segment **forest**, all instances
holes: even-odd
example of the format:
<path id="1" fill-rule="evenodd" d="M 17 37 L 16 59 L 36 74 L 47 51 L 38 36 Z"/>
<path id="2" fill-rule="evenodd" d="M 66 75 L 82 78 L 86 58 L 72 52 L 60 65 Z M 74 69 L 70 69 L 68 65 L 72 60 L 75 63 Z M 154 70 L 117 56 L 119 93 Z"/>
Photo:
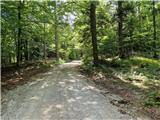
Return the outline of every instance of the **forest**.
<path id="1" fill-rule="evenodd" d="M 9 1 L 2 1 L 1 2 L 1 80 L 2 92 L 11 91 L 20 86 L 22 86 L 30 82 L 30 77 L 40 73 L 44 73 L 57 66 L 77 60 L 81 60 L 81 64 L 78 68 L 78 71 L 89 78 L 98 88 L 102 86 L 104 90 L 109 90 L 111 93 L 119 95 L 125 99 L 126 104 L 132 104 L 131 107 L 136 106 L 137 109 L 146 112 L 144 114 L 156 120 L 160 119 L 160 1 L 152 0 L 133 1 L 135 0 L 118 1 L 98 0 L 94 1 L 88 0 L 83 1 L 69 0 L 59 0 L 55 1 L 47 0 L 31 1 L 27 0 Z M 117 102 L 111 102 L 117 105 Z M 2 96 L 2 103 L 3 101 L 3 94 Z"/>

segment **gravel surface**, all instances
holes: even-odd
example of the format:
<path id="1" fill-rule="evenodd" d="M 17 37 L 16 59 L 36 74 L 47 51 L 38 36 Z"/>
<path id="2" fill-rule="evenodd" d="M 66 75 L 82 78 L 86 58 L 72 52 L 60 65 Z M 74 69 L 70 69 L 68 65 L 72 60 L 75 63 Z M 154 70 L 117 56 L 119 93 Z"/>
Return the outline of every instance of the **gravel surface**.
<path id="1" fill-rule="evenodd" d="M 31 78 L 33 81 L 26 84 L 22 86 L 20 86 L 15 89 L 2 93 L 2 97 L 6 100 L 2 104 L 2 120 L 114 120 L 129 120 L 134 119 L 127 114 L 123 114 L 118 111 L 118 107 L 115 106 L 110 103 L 110 99 L 102 95 L 101 92 L 92 85 L 87 82 L 85 77 L 78 72 L 75 67 L 81 63 L 77 61 L 74 61 L 70 63 L 66 63 L 55 68 L 45 73 L 37 75 Z"/>

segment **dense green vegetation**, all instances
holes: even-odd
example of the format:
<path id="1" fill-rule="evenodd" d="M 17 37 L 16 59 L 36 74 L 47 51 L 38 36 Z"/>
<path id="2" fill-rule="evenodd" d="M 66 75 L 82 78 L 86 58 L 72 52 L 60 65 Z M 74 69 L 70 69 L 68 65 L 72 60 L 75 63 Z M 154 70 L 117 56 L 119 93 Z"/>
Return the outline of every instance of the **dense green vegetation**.
<path id="1" fill-rule="evenodd" d="M 20 65 L 21 63 L 25 63 L 32 60 L 40 60 L 50 58 L 54 58 L 66 60 L 78 59 L 82 58 L 85 64 L 92 61 L 92 54 L 96 60 L 97 59 L 95 63 L 98 63 L 98 59 L 104 59 L 113 57 L 118 56 L 122 58 L 126 58 L 133 55 L 138 55 L 151 58 L 153 57 L 157 58 L 159 54 L 160 48 L 160 40 L 159 36 L 160 32 L 160 23 L 158 22 L 160 19 L 160 3 L 156 1 L 147 1 L 135 2 L 131 1 L 121 2 L 109 2 L 99 1 L 95 2 L 85 1 L 72 1 L 67 2 L 59 1 L 44 1 L 40 2 L 36 1 L 2 1 L 1 4 L 2 8 L 1 23 L 2 27 L 1 31 L 2 45 L 1 49 L 2 53 L 2 65 L 3 67 L 14 64 Z M 94 49 L 92 52 L 92 44 Z"/>
<path id="2" fill-rule="evenodd" d="M 20 1 L 1 1 L 1 63 L 3 68 L 10 66 L 15 66 L 19 67 L 30 62 L 45 61 L 50 60 L 57 61 L 56 63 L 60 62 L 81 59 L 85 69 L 93 70 L 94 66 L 99 66 L 104 71 L 110 69 L 112 74 L 124 80 L 126 83 L 144 90 L 149 97 L 146 100 L 146 105 L 152 106 L 154 105 L 158 106 L 160 105 L 159 101 L 154 100 L 159 99 L 157 95 L 159 95 L 160 75 L 160 7 L 160 1 L 110 1 L 106 2 L 102 0 L 98 1 L 56 1 L 28 1 L 22 0 Z"/>

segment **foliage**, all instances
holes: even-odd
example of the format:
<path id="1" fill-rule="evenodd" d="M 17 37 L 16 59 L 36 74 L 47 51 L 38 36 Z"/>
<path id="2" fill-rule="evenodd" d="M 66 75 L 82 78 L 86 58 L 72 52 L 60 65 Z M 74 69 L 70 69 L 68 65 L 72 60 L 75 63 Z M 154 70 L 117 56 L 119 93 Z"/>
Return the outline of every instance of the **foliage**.
<path id="1" fill-rule="evenodd" d="M 153 5 L 153 1 L 123 1 L 122 4 L 122 14 L 121 12 L 122 22 L 121 20 L 123 26 L 121 31 L 122 35 L 122 45 L 118 40 L 118 26 L 119 20 L 118 1 L 106 1 L 100 0 L 95 2 L 89 0 L 85 1 L 28 1 L 22 0 L 20 1 L 1 1 L 1 59 L 2 67 L 6 67 L 14 65 L 18 63 L 18 56 L 20 52 L 20 59 L 21 65 L 27 64 L 28 62 L 45 61 L 41 63 L 47 65 L 47 59 L 52 59 L 53 61 L 48 65 L 55 64 L 60 64 L 66 61 L 81 59 L 84 67 L 88 73 L 93 70 L 100 69 L 99 67 L 93 67 L 93 53 L 91 27 L 90 28 L 91 18 L 90 14 L 91 4 L 96 5 L 96 25 L 96 35 L 100 68 L 103 66 L 103 70 L 110 71 L 114 76 L 119 78 L 126 83 L 129 83 L 134 89 L 137 88 L 147 90 L 147 95 L 146 105 L 159 105 L 157 98 L 160 82 L 159 80 L 160 76 L 160 62 L 158 57 L 160 57 L 160 2 L 155 0 L 155 5 Z M 119 48 L 123 48 L 123 53 L 126 59 L 119 59 Z M 57 53 L 59 53 L 60 60 L 56 62 Z M 156 59 L 152 59 L 156 52 Z M 152 89 L 156 90 L 153 92 L 149 91 Z M 153 14 L 153 10 L 155 10 L 155 14 Z M 57 39 L 58 44 L 55 43 Z M 155 22 L 153 19 L 155 16 Z M 57 51 L 56 48 L 60 48 Z"/>
<path id="2" fill-rule="evenodd" d="M 58 24 L 55 24 L 55 15 L 54 17 L 55 2 L 51 1 L 45 1 L 41 2 L 35 1 L 30 2 L 28 1 L 21 1 L 21 20 L 19 25 L 17 17 L 18 15 L 18 8 L 19 2 L 7 1 L 2 1 L 2 8 L 1 23 L 2 27 L 1 32 L 2 43 L 1 41 L 2 59 L 2 66 L 7 66 L 17 62 L 16 58 L 17 54 L 18 40 L 18 32 L 17 30 L 20 26 L 21 30 L 21 46 L 20 44 L 22 60 L 21 61 L 22 63 L 28 60 L 45 59 L 45 53 L 48 58 L 57 56 L 55 50 L 56 47 L 54 38 L 55 34 L 54 26 L 57 26 L 57 30 L 60 47 L 59 53 L 61 58 L 65 60 L 81 59 L 87 64 L 92 62 L 92 48 L 91 44 L 90 23 L 89 13 L 90 7 L 90 1 L 76 1 L 78 2 L 70 1 L 66 2 L 62 1 L 57 1 L 57 16 Z M 152 2 L 148 1 L 135 2 L 133 1 L 127 1 L 123 3 L 123 46 L 126 56 L 136 55 L 134 54 L 142 55 L 146 57 L 152 57 L 155 50 L 159 55 L 160 51 L 160 40 L 159 36 L 160 32 L 160 23 L 158 22 L 160 18 L 160 3 L 158 2 L 155 3 L 156 16 L 156 23 L 157 41 L 153 40 L 153 30 L 152 23 L 153 25 L 152 6 Z M 96 8 L 97 39 L 98 41 L 99 58 L 104 59 L 108 57 L 114 57 L 118 55 L 118 48 L 119 44 L 117 38 L 117 20 L 118 22 L 117 13 L 117 2 L 108 1 L 110 2 L 98 1 L 100 2 L 95 2 Z"/>
<path id="3" fill-rule="evenodd" d="M 145 105 L 148 106 L 155 106 L 160 107 L 160 92 L 158 91 L 150 91 L 147 95 L 147 99 L 145 101 Z"/>

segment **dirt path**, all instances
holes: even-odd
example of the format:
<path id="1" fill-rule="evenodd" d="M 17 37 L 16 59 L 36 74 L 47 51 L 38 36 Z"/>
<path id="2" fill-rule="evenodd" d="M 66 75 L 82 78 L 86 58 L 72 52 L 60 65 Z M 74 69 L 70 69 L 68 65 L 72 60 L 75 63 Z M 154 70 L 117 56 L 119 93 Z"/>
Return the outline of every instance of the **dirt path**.
<path id="1" fill-rule="evenodd" d="M 103 120 L 120 119 L 125 120 L 133 119 L 132 117 L 126 114 L 121 114 L 116 106 L 114 106 L 110 103 L 109 99 L 100 94 L 100 90 L 97 89 L 92 85 L 86 82 L 86 78 L 78 72 L 76 70 L 74 67 L 80 64 L 76 61 L 71 63 L 67 63 L 55 68 L 48 72 L 37 76 L 33 77 L 34 80 L 22 86 L 20 86 L 15 89 L 5 92 L 7 93 L 2 93 L 2 97 L 7 100 L 2 105 L 2 119 L 5 120 L 74 120 Z"/>

